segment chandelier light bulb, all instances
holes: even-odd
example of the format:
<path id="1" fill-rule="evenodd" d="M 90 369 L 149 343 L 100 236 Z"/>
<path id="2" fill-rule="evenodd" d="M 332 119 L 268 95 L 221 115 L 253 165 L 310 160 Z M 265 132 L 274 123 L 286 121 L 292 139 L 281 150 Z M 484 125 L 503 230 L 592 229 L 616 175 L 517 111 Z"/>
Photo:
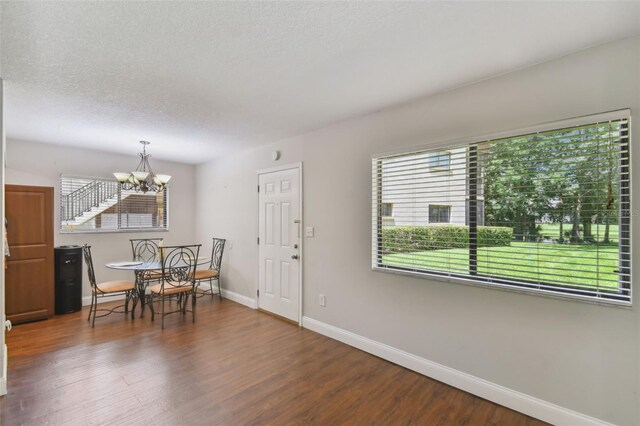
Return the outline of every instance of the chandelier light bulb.
<path id="1" fill-rule="evenodd" d="M 141 171 L 135 171 L 131 173 L 135 178 L 137 181 L 141 182 L 147 180 L 148 176 L 149 176 L 149 172 Z"/>
<path id="2" fill-rule="evenodd" d="M 171 175 L 159 174 L 155 176 L 163 185 L 166 185 L 169 181 L 171 179 Z"/>
<path id="3" fill-rule="evenodd" d="M 118 182 L 122 184 L 125 183 L 130 180 L 131 174 L 129 173 L 117 172 L 113 173 L 113 174 L 118 181 Z"/>

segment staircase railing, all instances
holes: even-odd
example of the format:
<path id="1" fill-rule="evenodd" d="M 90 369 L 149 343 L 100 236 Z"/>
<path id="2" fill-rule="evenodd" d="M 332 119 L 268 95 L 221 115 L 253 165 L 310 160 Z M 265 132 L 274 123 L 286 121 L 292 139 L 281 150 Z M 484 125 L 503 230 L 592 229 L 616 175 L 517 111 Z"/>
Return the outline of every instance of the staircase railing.
<path id="1" fill-rule="evenodd" d="M 68 194 L 62 196 L 63 216 L 63 221 L 68 221 L 73 220 L 109 199 L 116 197 L 118 191 L 119 183 L 114 181 L 105 181 L 95 180 Z"/>

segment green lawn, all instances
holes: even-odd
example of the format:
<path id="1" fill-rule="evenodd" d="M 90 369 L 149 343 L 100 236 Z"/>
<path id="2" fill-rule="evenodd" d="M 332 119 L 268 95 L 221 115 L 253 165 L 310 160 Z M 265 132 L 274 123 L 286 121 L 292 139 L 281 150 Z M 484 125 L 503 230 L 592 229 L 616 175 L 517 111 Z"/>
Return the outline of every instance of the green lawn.
<path id="1" fill-rule="evenodd" d="M 618 274 L 614 272 L 618 267 L 618 247 L 614 245 L 565 245 L 525 242 L 512 242 L 510 246 L 478 248 L 478 273 L 507 278 L 523 279 L 529 281 L 564 285 L 618 289 Z M 436 271 L 468 273 L 468 249 L 446 249 L 407 253 L 388 254 L 383 257 L 383 263 L 392 266 L 417 267 Z M 560 280 L 556 275 L 563 275 Z"/>
<path id="2" fill-rule="evenodd" d="M 559 238 L 559 230 L 560 226 L 557 222 L 552 224 L 541 224 L 541 231 L 540 235 L 545 237 L 549 237 L 555 239 Z M 593 224 L 592 227 L 592 233 L 596 240 L 601 242 L 604 238 L 605 229 L 605 225 L 597 225 Z M 610 225 L 610 235 L 609 235 L 611 242 L 617 242 L 619 235 L 619 229 L 618 225 Z M 563 232 L 570 231 L 572 227 L 572 223 L 564 223 L 563 226 Z"/>

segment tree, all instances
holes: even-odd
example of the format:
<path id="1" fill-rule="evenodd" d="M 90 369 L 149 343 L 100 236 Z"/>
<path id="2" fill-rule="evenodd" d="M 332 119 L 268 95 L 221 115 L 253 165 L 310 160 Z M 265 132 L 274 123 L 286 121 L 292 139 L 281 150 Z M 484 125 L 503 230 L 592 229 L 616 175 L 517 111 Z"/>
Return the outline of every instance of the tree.
<path id="1" fill-rule="evenodd" d="M 485 223 L 490 226 L 511 226 L 514 230 L 514 237 L 519 240 L 533 239 L 537 237 L 537 227 L 536 220 L 544 209 L 545 198 L 542 193 L 540 183 L 537 177 L 543 155 L 536 145 L 539 140 L 537 136 L 529 137 L 528 136 L 495 142 L 489 145 L 488 154 L 484 163 L 484 169 Z"/>
<path id="2" fill-rule="evenodd" d="M 619 189 L 617 184 L 614 180 L 614 177 L 617 173 L 617 156 L 618 156 L 616 144 L 614 142 L 614 132 L 620 129 L 610 124 L 608 137 L 605 139 L 606 159 L 606 194 L 604 210 L 604 223 L 605 227 L 603 241 L 605 243 L 610 243 L 610 226 L 612 219 L 615 221 L 616 217 L 612 217 L 617 210 L 617 197 L 613 196 Z"/>
<path id="3" fill-rule="evenodd" d="M 617 154 L 614 138 L 607 137 L 607 128 L 592 125 L 575 128 L 489 142 L 484 146 L 485 158 L 483 165 L 485 200 L 485 222 L 489 225 L 513 227 L 515 238 L 522 240 L 537 238 L 537 224 L 547 221 L 559 224 L 558 240 L 564 241 L 564 223 L 570 218 L 571 228 L 568 234 L 572 244 L 595 240 L 591 224 L 605 222 L 605 241 L 609 242 L 609 227 L 615 207 Z"/>

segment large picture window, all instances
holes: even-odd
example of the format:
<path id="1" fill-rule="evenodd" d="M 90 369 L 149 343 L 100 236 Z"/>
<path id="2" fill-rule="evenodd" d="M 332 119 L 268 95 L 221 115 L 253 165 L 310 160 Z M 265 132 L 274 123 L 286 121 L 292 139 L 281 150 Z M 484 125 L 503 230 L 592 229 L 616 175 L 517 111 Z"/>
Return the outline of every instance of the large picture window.
<path id="1" fill-rule="evenodd" d="M 627 113 L 609 114 L 553 125 L 519 135 L 445 147 L 448 154 L 448 174 L 433 171 L 433 158 L 442 152 L 442 148 L 376 157 L 373 161 L 373 269 L 445 278 L 530 291 L 629 304 L 631 300 L 629 131 Z M 394 205 L 394 223 L 381 220 L 382 206 L 389 203 Z"/>
<path id="2" fill-rule="evenodd" d="M 109 232 L 163 230 L 168 230 L 168 187 L 159 193 L 151 191 L 146 193 L 121 190 L 117 181 L 110 179 L 67 176 L 62 175 L 61 179 L 60 194 L 60 229 L 62 233 L 97 232 Z"/>

